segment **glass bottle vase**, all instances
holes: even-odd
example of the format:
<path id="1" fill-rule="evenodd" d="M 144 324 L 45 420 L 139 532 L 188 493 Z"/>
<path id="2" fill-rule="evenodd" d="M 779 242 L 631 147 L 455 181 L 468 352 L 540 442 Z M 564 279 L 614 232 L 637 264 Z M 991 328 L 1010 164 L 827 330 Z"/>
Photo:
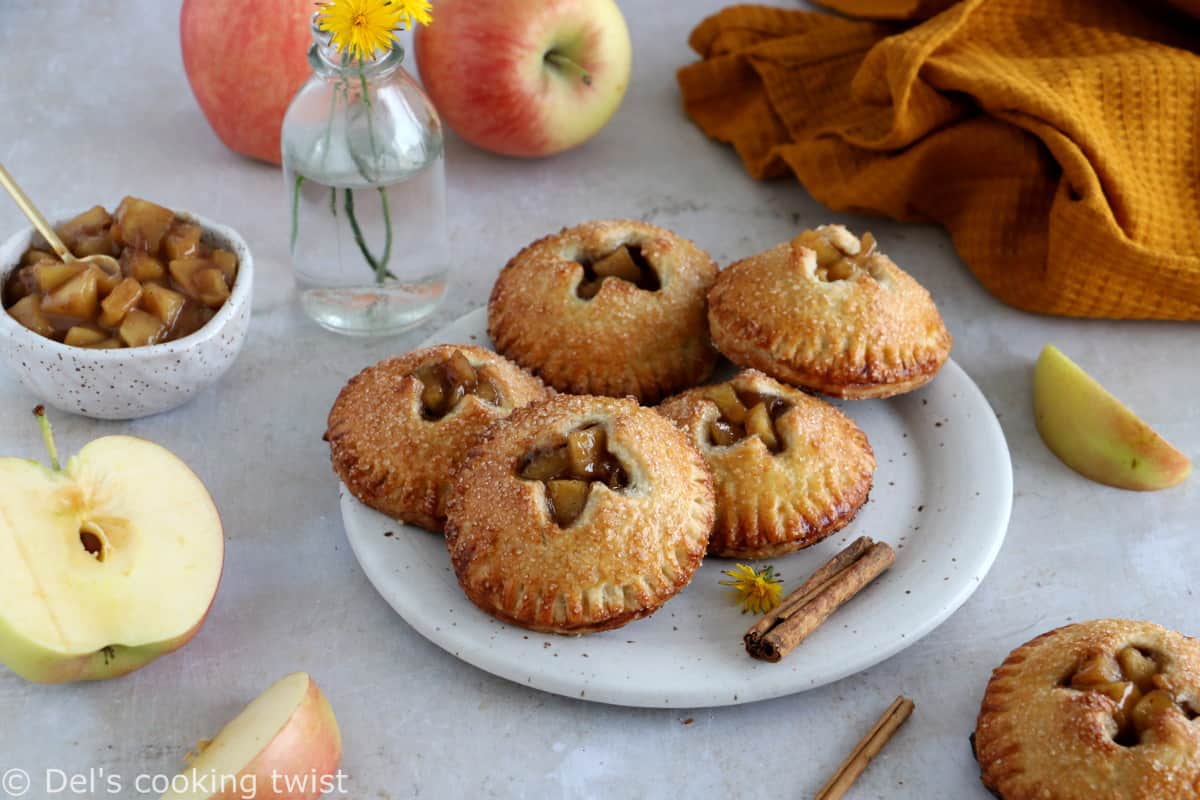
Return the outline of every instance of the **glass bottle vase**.
<path id="1" fill-rule="evenodd" d="M 446 292 L 450 271 L 445 234 L 444 153 L 442 127 L 432 103 L 402 65 L 404 54 L 398 43 L 367 62 L 344 60 L 330 44 L 328 34 L 319 30 L 314 17 L 314 44 L 308 56 L 314 74 L 291 101 L 282 128 L 282 159 L 290 222 L 290 254 L 303 308 L 312 319 L 329 330 L 354 335 L 395 334 L 419 324 L 437 308 Z"/>

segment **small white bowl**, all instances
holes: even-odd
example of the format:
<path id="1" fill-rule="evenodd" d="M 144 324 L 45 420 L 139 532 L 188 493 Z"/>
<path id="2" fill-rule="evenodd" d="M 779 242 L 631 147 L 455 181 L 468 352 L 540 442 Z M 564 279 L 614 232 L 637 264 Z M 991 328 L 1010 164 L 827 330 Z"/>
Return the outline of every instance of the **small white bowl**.
<path id="1" fill-rule="evenodd" d="M 115 349 L 90 349 L 64 345 L 25 328 L 5 311 L 0 311 L 0 357 L 32 393 L 58 409 L 98 419 L 132 419 L 159 413 L 179 406 L 222 376 L 234 362 L 244 343 L 250 319 L 253 278 L 253 257 L 243 238 L 232 229 L 187 212 L 176 212 L 179 217 L 201 225 L 205 243 L 235 252 L 238 259 L 238 272 L 229 299 L 201 329 L 183 338 L 156 345 Z M 14 235 L 0 246 L 0 287 L 19 264 L 21 256 L 35 238 L 32 227 Z M 57 226 L 74 215 L 66 215 L 50 221 Z"/>

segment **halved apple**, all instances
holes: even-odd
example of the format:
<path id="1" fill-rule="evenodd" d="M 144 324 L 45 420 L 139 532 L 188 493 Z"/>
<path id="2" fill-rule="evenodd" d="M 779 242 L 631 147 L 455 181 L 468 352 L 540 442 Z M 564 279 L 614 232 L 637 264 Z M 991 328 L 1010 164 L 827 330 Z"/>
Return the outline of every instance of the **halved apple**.
<path id="1" fill-rule="evenodd" d="M 1068 466 L 1088 478 L 1115 487 L 1136 490 L 1157 490 L 1171 487 L 1183 481 L 1192 470 L 1189 459 L 1169 443 L 1057 348 L 1048 344 L 1039 356 L 1034 375 L 1034 411 L 1037 428 L 1046 445 Z"/>
<path id="2" fill-rule="evenodd" d="M 225 800 L 229 798 L 252 796 L 261 800 L 311 800 L 340 789 L 338 772 L 342 751 L 340 730 L 330 704 L 315 682 L 305 673 L 293 673 L 275 683 L 225 726 L 213 740 L 204 744 L 187 769 L 172 781 L 172 788 L 161 800 Z"/>
<path id="3" fill-rule="evenodd" d="M 21 458 L 0 458 L 0 661 L 27 680 L 47 683 L 112 678 L 137 669 L 188 642 L 203 623 L 216 591 L 223 565 L 223 533 L 218 513 L 204 485 L 182 461 L 159 445 L 131 436 L 108 436 L 90 442 L 60 470 L 45 422 L 54 469 Z"/>

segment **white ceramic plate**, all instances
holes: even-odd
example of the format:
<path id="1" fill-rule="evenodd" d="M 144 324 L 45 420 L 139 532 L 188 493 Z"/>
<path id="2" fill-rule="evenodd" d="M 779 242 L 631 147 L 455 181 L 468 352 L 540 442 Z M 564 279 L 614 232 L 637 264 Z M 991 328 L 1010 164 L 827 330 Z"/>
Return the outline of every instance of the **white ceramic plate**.
<path id="1" fill-rule="evenodd" d="M 752 660 L 744 650 L 741 637 L 754 618 L 740 614 L 718 582 L 734 561 L 708 558 L 689 586 L 654 615 L 614 631 L 578 637 L 544 635 L 503 624 L 477 609 L 460 591 L 441 537 L 393 520 L 362 505 L 342 488 L 341 507 L 348 538 L 368 578 L 392 607 L 420 633 L 455 656 L 496 675 L 549 692 L 600 702 L 641 707 L 700 707 L 744 703 L 807 690 L 863 670 L 912 645 L 951 615 L 977 589 L 1002 545 L 1013 499 L 1011 462 L 1001 428 L 981 392 L 960 367 L 950 360 L 932 383 L 918 392 L 884 401 L 847 402 L 842 406 L 867 432 L 879 463 L 871 498 L 849 527 L 812 548 L 771 561 L 783 575 L 787 592 L 853 538 L 865 534 L 890 543 L 898 550 L 895 566 L 840 610 L 785 660 L 774 664 Z M 479 309 L 441 330 L 424 344 L 463 342 L 488 345 L 485 310 Z"/>

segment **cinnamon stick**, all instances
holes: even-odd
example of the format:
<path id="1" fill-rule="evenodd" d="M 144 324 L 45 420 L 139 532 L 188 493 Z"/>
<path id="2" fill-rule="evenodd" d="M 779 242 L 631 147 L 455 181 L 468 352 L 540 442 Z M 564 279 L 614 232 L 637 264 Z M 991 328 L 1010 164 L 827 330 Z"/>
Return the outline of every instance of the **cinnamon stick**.
<path id="1" fill-rule="evenodd" d="M 793 650 L 833 613 L 894 563 L 895 553 L 887 543 L 873 541 L 868 537 L 860 537 L 822 566 L 797 589 L 785 598 L 776 609 L 766 615 L 745 634 L 744 641 L 748 653 L 753 657 L 776 663 Z"/>
<path id="2" fill-rule="evenodd" d="M 915 707 L 913 701 L 900 695 L 866 735 L 843 761 L 837 770 L 815 796 L 813 800 L 840 800 L 866 768 L 871 759 L 878 754 L 900 726 L 908 719 Z"/>

